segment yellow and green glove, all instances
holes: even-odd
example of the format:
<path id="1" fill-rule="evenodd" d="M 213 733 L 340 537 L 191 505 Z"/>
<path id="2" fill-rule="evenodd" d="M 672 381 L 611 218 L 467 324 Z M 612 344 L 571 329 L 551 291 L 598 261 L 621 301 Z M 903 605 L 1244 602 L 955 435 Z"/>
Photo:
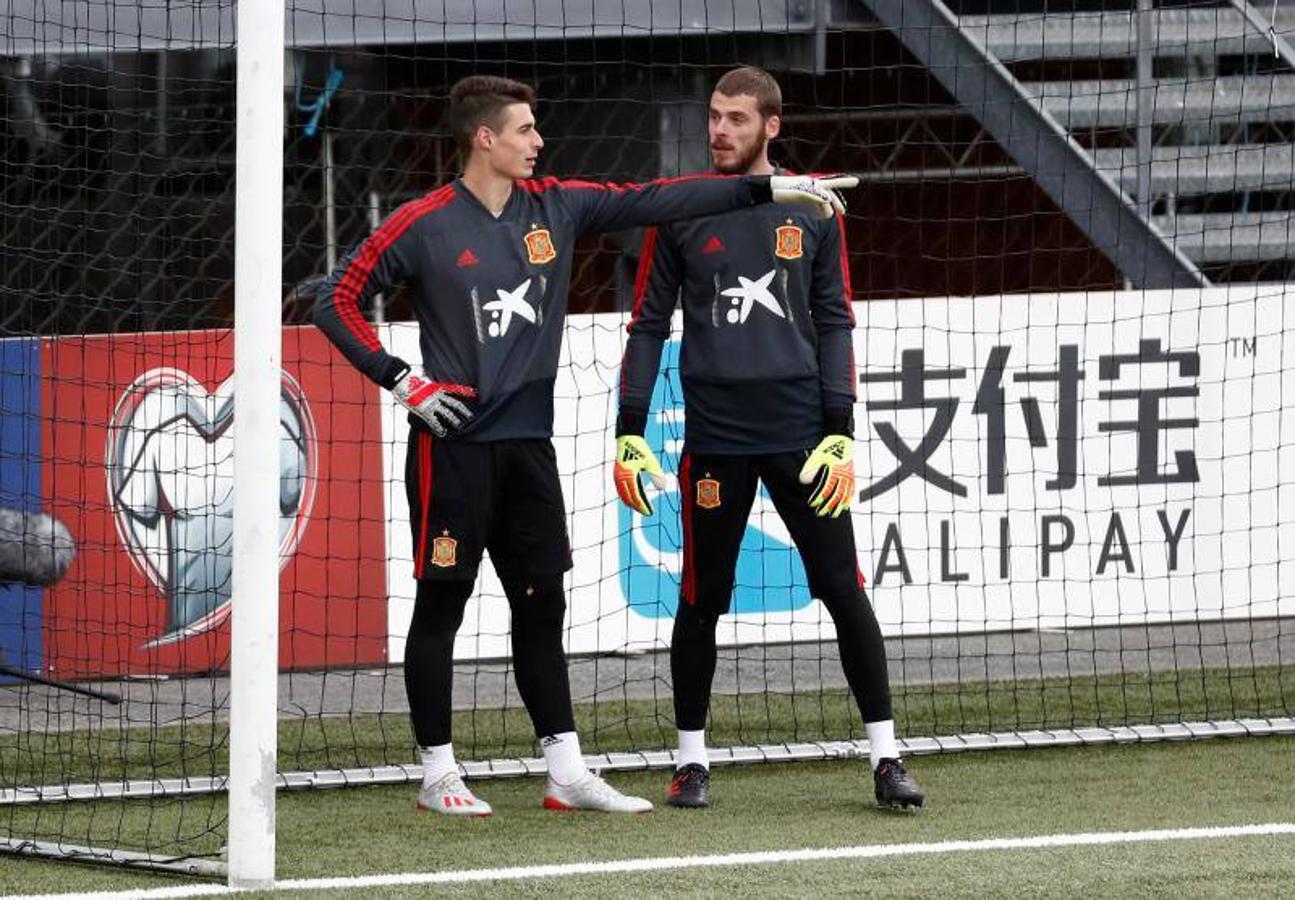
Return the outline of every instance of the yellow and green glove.
<path id="1" fill-rule="evenodd" d="M 643 515 L 651 515 L 652 507 L 643 490 L 642 475 L 646 473 L 659 492 L 666 489 L 668 481 L 656 457 L 641 435 L 626 434 L 617 438 L 617 449 L 614 470 L 614 483 L 621 501 L 627 506 Z"/>
<path id="2" fill-rule="evenodd" d="M 807 485 L 818 480 L 817 486 L 808 503 L 821 516 L 838 517 L 842 512 L 850 509 L 854 494 L 853 439 L 847 435 L 833 434 L 822 439 L 809 456 L 801 470 L 799 477 L 801 483 Z"/>

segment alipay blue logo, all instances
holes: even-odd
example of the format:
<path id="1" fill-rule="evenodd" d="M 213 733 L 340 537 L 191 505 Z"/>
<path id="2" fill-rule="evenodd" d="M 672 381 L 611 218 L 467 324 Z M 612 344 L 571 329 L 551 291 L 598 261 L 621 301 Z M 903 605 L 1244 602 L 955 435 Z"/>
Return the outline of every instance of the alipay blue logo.
<path id="1" fill-rule="evenodd" d="M 673 617 L 677 608 L 683 560 L 679 494 L 677 489 L 652 496 L 653 515 L 641 517 L 618 502 L 621 589 L 631 610 L 647 618 Z M 795 548 L 748 522 L 736 569 L 731 609 L 734 614 L 791 611 L 808 605 L 811 601 L 802 562 Z M 679 341 L 670 341 L 665 345 L 645 437 L 667 472 L 678 473 L 684 434 L 684 404 L 678 377 Z M 761 486 L 756 508 L 768 497 Z"/>

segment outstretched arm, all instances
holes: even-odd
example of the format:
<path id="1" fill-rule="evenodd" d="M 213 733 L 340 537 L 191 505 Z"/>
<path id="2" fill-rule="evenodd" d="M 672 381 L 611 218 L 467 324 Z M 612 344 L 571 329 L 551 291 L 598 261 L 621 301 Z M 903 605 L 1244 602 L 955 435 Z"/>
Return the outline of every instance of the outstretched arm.
<path id="1" fill-rule="evenodd" d="M 830 217 L 834 211 L 843 212 L 845 206 L 834 190 L 857 185 L 857 179 L 852 176 L 823 179 L 806 176 L 747 176 L 693 175 L 638 184 L 599 183 L 576 180 L 546 180 L 542 185 L 563 190 L 581 232 L 604 232 L 712 215 L 772 201 L 811 207 L 822 217 Z"/>

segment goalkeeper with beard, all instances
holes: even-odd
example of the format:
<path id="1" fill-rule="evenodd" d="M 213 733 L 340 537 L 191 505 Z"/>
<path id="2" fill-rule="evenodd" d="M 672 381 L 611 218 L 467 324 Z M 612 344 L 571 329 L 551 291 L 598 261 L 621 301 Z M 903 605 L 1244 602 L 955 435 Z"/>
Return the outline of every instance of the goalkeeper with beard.
<path id="1" fill-rule="evenodd" d="M 721 213 L 648 230 L 635 285 L 635 304 L 622 366 L 614 480 L 622 502 L 643 515 L 652 512 L 641 485 L 644 473 L 660 488 L 667 482 L 643 435 L 656 374 L 676 303 L 682 301 L 684 323 L 680 367 L 686 413 L 686 439 L 679 473 L 684 539 L 681 596 L 672 635 L 671 662 L 679 753 L 666 802 L 679 807 L 705 807 L 711 803 L 705 727 L 716 660 L 716 625 L 729 606 L 740 545 L 759 483 L 763 482 L 802 556 L 812 594 L 824 604 L 835 622 L 843 668 L 867 727 L 876 802 L 883 807 L 921 807 L 925 797 L 905 769 L 897 751 L 883 639 L 857 561 L 849 510 L 854 493 L 852 419 L 854 400 L 851 293 L 841 214 L 824 220 L 785 208 L 768 206 Z M 763 70 L 745 66 L 721 77 L 710 100 L 709 135 L 714 170 L 725 175 L 786 176 L 769 161 L 768 141 L 779 134 L 782 95 L 776 81 Z"/>

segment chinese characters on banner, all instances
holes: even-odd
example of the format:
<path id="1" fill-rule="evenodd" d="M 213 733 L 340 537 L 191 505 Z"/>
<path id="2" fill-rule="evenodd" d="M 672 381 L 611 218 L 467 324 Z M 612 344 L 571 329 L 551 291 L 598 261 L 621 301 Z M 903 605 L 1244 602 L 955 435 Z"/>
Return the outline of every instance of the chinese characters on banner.
<path id="1" fill-rule="evenodd" d="M 1160 449 L 1174 429 L 1198 429 L 1198 416 L 1166 417 L 1165 410 L 1169 398 L 1199 398 L 1200 353 L 1196 350 L 1168 353 L 1157 337 L 1140 341 L 1136 353 L 1099 355 L 1097 400 L 1122 401 L 1131 411 L 1132 418 L 1096 422 L 1096 433 L 1130 432 L 1134 440 L 1134 470 L 1097 476 L 1097 486 L 1129 486 L 1200 482 L 1191 434 L 1182 439 L 1171 466 L 1162 465 Z M 968 378 L 967 369 L 928 366 L 924 348 L 902 349 L 898 372 L 867 371 L 858 377 L 868 398 L 868 385 L 896 384 L 896 399 L 866 399 L 867 423 L 898 464 L 894 469 L 862 487 L 858 499 L 866 504 L 912 477 L 924 480 L 932 487 L 965 499 L 969 486 L 940 471 L 931 460 L 947 438 L 962 400 L 957 396 L 929 396 L 927 382 L 960 382 Z M 1045 399 L 1027 388 L 1017 397 L 1023 430 L 1040 472 L 1053 474 L 1042 483 L 1045 490 L 1062 492 L 1076 488 L 1078 479 L 1080 385 L 1086 379 L 1076 343 L 1058 346 L 1056 367 L 1013 372 L 1013 384 L 1052 384 L 1051 396 Z M 1011 360 L 1012 346 L 997 344 L 991 347 L 969 413 L 983 418 L 979 426 L 984 465 L 975 480 L 988 495 L 1005 495 L 1007 478 L 1007 418 L 1013 411 L 1004 382 Z M 1053 555 L 1070 549 L 1076 536 L 1073 521 L 1063 514 L 1043 517 L 1040 550 L 1041 576 L 1049 577 Z M 1133 575 L 1135 568 L 1121 514 L 1113 510 L 1095 568 L 1099 576 L 1115 561 Z M 875 572 L 879 578 L 892 571 L 913 582 L 896 528 L 888 527 Z M 883 413 L 930 410 L 925 431 L 911 447 Z M 1170 572 L 1177 570 L 1177 551 L 1191 510 L 1185 507 L 1171 527 L 1165 509 L 1157 512 L 1164 530 Z M 1142 366 L 1167 368 L 1170 386 L 1148 387 L 1129 370 Z M 966 581 L 967 573 L 949 571 L 948 522 L 941 523 L 941 581 Z M 1010 520 L 1001 518 L 998 578 L 1009 578 Z M 1046 405 L 1053 410 L 1050 432 L 1042 411 Z"/>

